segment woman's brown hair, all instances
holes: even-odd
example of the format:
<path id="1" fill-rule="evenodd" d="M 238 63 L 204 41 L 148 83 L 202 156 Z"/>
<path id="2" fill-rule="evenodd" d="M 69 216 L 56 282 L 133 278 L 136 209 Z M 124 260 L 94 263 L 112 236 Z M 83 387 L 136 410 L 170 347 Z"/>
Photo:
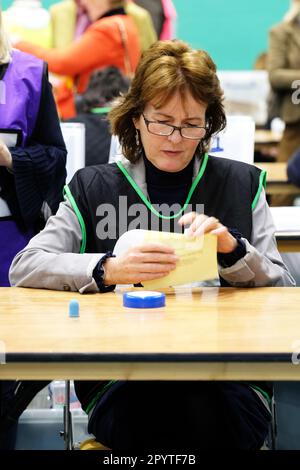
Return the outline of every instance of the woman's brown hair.
<path id="1" fill-rule="evenodd" d="M 122 147 L 124 156 L 133 163 L 139 159 L 141 154 L 139 146 L 136 141 L 136 131 L 133 120 L 140 117 L 147 103 L 154 102 L 156 107 L 166 102 L 177 92 L 184 96 L 186 92 L 190 92 L 194 99 L 207 105 L 206 117 L 207 129 L 206 136 L 199 144 L 197 153 L 201 154 L 208 149 L 211 136 L 226 127 L 226 119 L 223 104 L 223 93 L 216 72 L 216 67 L 208 53 L 202 50 L 194 50 L 187 44 L 178 40 L 172 41 L 157 41 L 144 53 L 139 63 L 128 93 L 117 102 L 109 115 L 112 131 L 118 137 Z"/>

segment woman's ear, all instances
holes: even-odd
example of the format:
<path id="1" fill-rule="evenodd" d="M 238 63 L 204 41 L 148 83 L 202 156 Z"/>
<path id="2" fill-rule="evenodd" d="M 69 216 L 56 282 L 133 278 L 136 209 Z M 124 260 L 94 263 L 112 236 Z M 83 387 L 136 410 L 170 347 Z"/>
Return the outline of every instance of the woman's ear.
<path id="1" fill-rule="evenodd" d="M 134 125 L 137 130 L 140 130 L 140 118 L 132 118 L 133 122 Z"/>

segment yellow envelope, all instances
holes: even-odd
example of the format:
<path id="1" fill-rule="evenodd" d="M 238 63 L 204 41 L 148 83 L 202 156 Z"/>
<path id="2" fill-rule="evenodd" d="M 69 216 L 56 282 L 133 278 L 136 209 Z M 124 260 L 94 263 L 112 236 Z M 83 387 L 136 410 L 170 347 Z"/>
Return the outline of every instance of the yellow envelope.
<path id="1" fill-rule="evenodd" d="M 201 237 L 190 238 L 183 234 L 165 232 L 141 230 L 133 230 L 127 232 L 121 236 L 117 243 L 114 251 L 117 255 L 122 253 L 131 246 L 135 246 L 142 243 L 163 243 L 174 248 L 175 252 L 180 258 L 175 269 L 166 276 L 156 280 L 148 281 L 144 281 L 143 285 L 146 289 L 153 290 L 157 290 L 178 285 L 199 281 L 204 281 L 214 279 L 218 277 L 217 253 L 217 237 L 212 234 L 206 234 Z"/>

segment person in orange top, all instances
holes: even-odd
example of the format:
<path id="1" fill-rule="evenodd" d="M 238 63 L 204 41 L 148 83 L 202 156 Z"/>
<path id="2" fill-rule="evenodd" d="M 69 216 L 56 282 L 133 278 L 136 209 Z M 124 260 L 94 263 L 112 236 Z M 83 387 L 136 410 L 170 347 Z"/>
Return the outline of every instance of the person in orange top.
<path id="1" fill-rule="evenodd" d="M 58 89 L 56 96 L 60 117 L 65 119 L 75 116 L 74 91 L 76 87 L 77 94 L 82 94 L 86 89 L 91 73 L 95 70 L 107 66 L 113 65 L 129 76 L 133 74 L 140 57 L 140 46 L 137 31 L 132 19 L 126 15 L 124 8 L 125 1 L 113 0 L 81 0 L 81 4 L 85 8 L 92 23 L 80 38 L 67 47 L 60 49 L 47 49 L 22 40 L 14 44 L 18 49 L 32 54 L 48 62 L 50 72 L 61 75 L 67 75 L 73 79 L 63 83 L 63 87 Z"/>

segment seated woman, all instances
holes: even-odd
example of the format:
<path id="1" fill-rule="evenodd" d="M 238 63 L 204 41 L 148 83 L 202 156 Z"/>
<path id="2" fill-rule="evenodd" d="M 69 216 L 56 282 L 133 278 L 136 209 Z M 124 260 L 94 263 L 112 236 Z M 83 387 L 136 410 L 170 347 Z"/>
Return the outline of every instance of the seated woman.
<path id="1" fill-rule="evenodd" d="M 116 163 L 85 168 L 76 173 L 68 188 L 66 200 L 41 234 L 37 235 L 15 258 L 10 271 L 11 281 L 16 286 L 103 293 L 114 289 L 116 284 L 134 284 L 163 277 L 176 267 L 177 257 L 172 248 L 163 244 L 144 244 L 133 247 L 118 257 L 111 256 L 118 237 L 133 219 L 131 208 L 147 208 L 148 217 L 141 228 L 151 229 L 151 222 L 157 223 L 163 216 L 171 219 L 169 208 L 177 203 L 181 207 L 174 220 L 196 237 L 208 232 L 214 233 L 217 238 L 220 283 L 224 286 L 292 286 L 294 282 L 282 261 L 276 247 L 273 224 L 263 189 L 263 174 L 258 168 L 237 161 L 208 156 L 207 151 L 211 137 L 226 126 L 222 92 L 213 61 L 205 51 L 192 49 L 181 41 L 156 42 L 143 56 L 129 90 L 110 114 L 113 133 L 118 136 L 124 152 L 124 159 Z M 267 434 L 270 412 L 266 398 L 267 385 L 230 382 L 135 382 L 127 381 L 107 382 L 76 382 L 76 390 L 83 407 L 89 415 L 89 429 L 101 443 L 116 451 L 145 451 L 161 449 L 199 449 L 225 448 L 260 449 Z M 107 218 L 108 203 L 115 209 L 115 217 Z M 203 204 L 204 214 L 193 211 L 198 204 Z M 184 214 L 186 203 L 193 210 Z M 123 198 L 127 201 L 128 213 L 124 209 Z M 158 204 L 163 213 L 155 215 Z"/>

